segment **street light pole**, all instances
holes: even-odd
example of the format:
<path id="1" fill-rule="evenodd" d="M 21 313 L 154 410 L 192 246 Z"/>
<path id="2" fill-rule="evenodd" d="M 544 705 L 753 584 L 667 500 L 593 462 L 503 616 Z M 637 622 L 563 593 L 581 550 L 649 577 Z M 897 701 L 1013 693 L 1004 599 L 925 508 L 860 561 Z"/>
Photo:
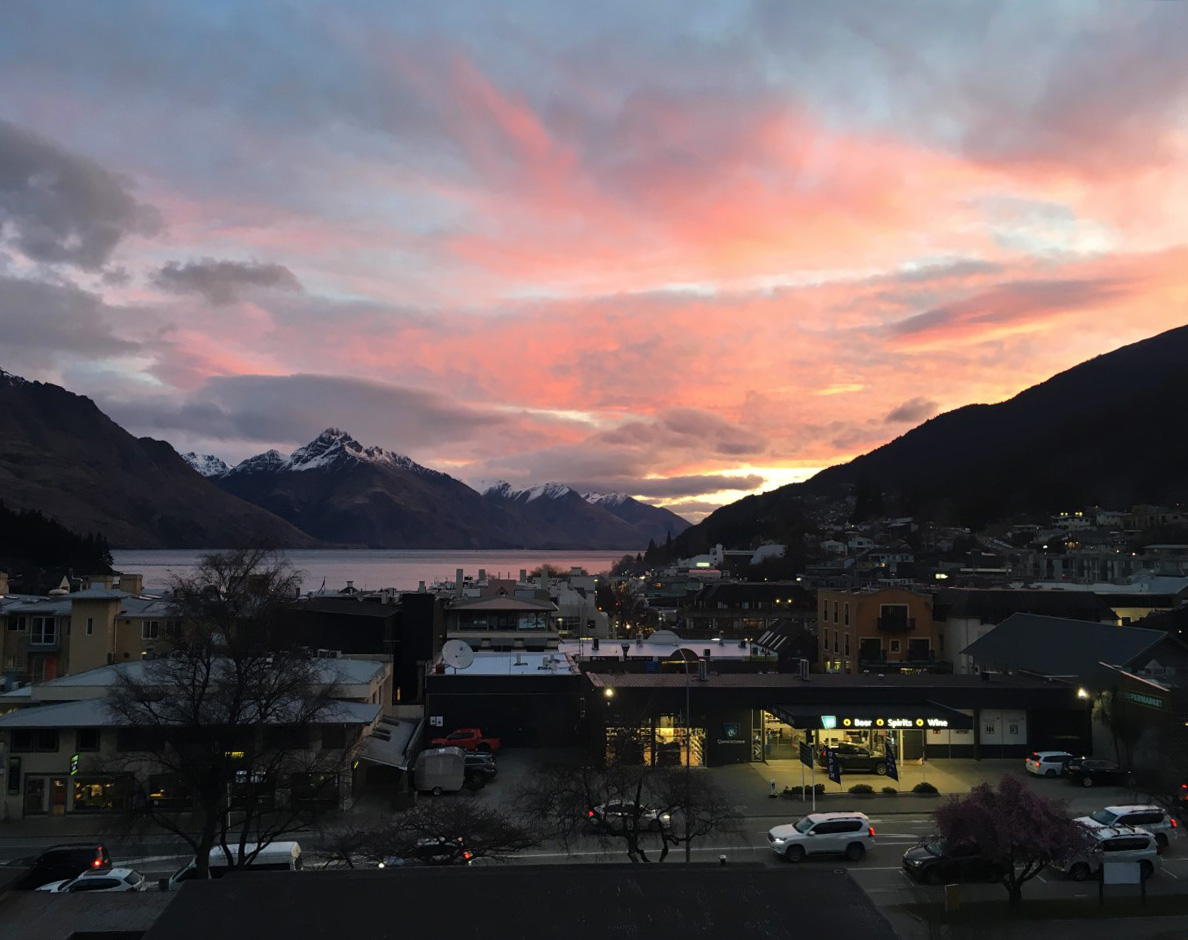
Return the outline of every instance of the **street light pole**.
<path id="1" fill-rule="evenodd" d="M 685 668 L 686 682 L 685 725 L 685 744 L 686 756 L 684 773 L 685 781 L 685 835 L 684 846 L 686 863 L 691 862 L 691 847 L 690 842 L 691 822 L 689 810 L 690 792 L 691 738 L 691 714 L 690 710 L 691 692 L 691 684 L 687 651 L 682 646 L 682 659 Z"/>

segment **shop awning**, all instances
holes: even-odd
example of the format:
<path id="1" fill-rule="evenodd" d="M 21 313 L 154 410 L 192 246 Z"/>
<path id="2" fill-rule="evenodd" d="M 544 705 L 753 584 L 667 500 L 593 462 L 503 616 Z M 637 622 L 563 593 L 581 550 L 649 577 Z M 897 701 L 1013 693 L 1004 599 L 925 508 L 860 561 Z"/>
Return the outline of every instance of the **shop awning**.
<path id="1" fill-rule="evenodd" d="M 946 729 L 973 729 L 973 718 L 955 709 L 933 702 L 904 705 L 769 705 L 766 709 L 791 726 L 800 729 L 888 730 L 893 729 L 941 730 Z"/>

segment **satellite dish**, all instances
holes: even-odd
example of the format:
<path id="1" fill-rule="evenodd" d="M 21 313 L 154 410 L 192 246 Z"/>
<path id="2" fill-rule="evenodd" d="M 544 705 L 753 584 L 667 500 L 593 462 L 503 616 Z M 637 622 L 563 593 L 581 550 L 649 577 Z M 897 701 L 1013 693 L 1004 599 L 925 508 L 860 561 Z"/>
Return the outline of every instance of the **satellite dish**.
<path id="1" fill-rule="evenodd" d="M 474 657 L 474 652 L 470 645 L 464 641 L 458 640 L 449 640 L 442 646 L 442 659 L 445 664 L 452 666 L 456 669 L 465 669 L 473 663 Z"/>

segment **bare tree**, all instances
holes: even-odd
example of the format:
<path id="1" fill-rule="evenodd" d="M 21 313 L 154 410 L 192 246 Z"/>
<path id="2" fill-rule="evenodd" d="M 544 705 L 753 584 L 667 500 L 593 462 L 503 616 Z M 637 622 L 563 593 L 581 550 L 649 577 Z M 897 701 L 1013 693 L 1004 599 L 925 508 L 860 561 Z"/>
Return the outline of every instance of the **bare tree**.
<path id="1" fill-rule="evenodd" d="M 567 850 L 579 839 L 596 839 L 604 846 L 619 846 L 632 862 L 665 861 L 673 847 L 685 845 L 687 861 L 694 841 L 736 828 L 740 817 L 721 789 L 702 770 L 652 767 L 642 762 L 643 749 L 640 741 L 615 741 L 615 759 L 602 764 L 584 757 L 573 763 L 546 768 L 520 790 L 517 799 L 524 814 L 539 821 L 547 836 L 561 842 Z"/>
<path id="2" fill-rule="evenodd" d="M 479 859 L 500 860 L 540 844 L 541 836 L 535 829 L 513 815 L 468 799 L 439 799 L 420 803 L 411 810 L 381 821 L 365 821 L 327 831 L 322 839 L 321 848 L 329 863 L 351 868 L 389 864 L 394 860 L 425 860 L 442 864 L 456 864 Z"/>
<path id="3" fill-rule="evenodd" d="M 270 842 L 306 826 L 327 804 L 337 806 L 337 776 L 346 769 L 350 746 L 322 748 L 319 725 L 344 723 L 336 661 L 311 659 L 288 647 L 280 628 L 285 607 L 297 593 L 298 575 L 282 558 L 261 549 L 208 555 L 193 576 L 176 579 L 170 592 L 175 624 L 161 657 L 121 666 L 105 705 L 119 724 L 120 752 L 107 766 L 129 771 L 134 817 L 182 837 L 194 851 L 199 876 L 206 876 L 211 849 L 221 848 L 229 866 L 246 864 Z"/>

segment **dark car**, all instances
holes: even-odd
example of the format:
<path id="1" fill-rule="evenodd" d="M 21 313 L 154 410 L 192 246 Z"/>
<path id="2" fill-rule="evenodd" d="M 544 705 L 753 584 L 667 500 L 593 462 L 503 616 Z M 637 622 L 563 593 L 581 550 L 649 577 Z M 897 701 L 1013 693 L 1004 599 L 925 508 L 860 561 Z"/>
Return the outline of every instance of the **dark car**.
<path id="1" fill-rule="evenodd" d="M 864 746 L 848 743 L 840 743 L 829 748 L 836 754 L 842 773 L 872 773 L 884 775 L 887 769 L 885 753 L 873 753 Z M 826 752 L 824 748 L 817 756 L 817 763 L 823 767 L 827 766 L 828 760 Z"/>
<path id="2" fill-rule="evenodd" d="M 630 830 L 634 819 L 638 817 L 637 830 L 657 831 L 670 826 L 672 817 L 667 813 L 645 806 L 640 806 L 628 801 L 610 801 L 588 810 L 588 821 L 593 828 L 608 828 L 616 830 Z"/>
<path id="3" fill-rule="evenodd" d="M 493 755 L 478 753 L 465 755 L 464 771 L 468 777 L 473 774 L 481 776 L 489 780 L 495 777 L 498 773 L 497 763 Z"/>
<path id="4" fill-rule="evenodd" d="M 995 882 L 999 880 L 1003 870 L 1000 865 L 983 857 L 976 846 L 968 843 L 949 846 L 940 838 L 931 838 L 909 849 L 903 855 L 903 869 L 912 879 L 929 884 L 968 882 Z"/>
<path id="5" fill-rule="evenodd" d="M 1066 770 L 1066 775 L 1071 782 L 1086 787 L 1091 787 L 1097 785 L 1106 785 L 1125 786 L 1131 781 L 1132 773 L 1115 762 L 1106 760 L 1085 758 L 1077 765 Z"/>
<path id="6" fill-rule="evenodd" d="M 61 844 L 48 848 L 37 856 L 8 863 L 13 867 L 28 868 L 28 872 L 13 886 L 19 889 L 34 890 L 48 883 L 72 879 L 87 871 L 108 870 L 112 867 L 110 857 L 104 845 L 92 843 Z"/>
<path id="7" fill-rule="evenodd" d="M 1062 775 L 1069 776 L 1075 769 L 1077 772 L 1085 761 L 1092 761 L 1096 759 L 1089 756 L 1085 755 L 1071 758 L 1064 762 L 1062 769 Z"/>
<path id="8" fill-rule="evenodd" d="M 473 857 L 473 852 L 468 848 L 466 840 L 462 837 L 451 838 L 441 836 L 418 839 L 403 856 L 388 856 L 378 863 L 378 868 L 402 867 L 428 865 L 452 865 L 456 864 L 469 865 Z"/>

